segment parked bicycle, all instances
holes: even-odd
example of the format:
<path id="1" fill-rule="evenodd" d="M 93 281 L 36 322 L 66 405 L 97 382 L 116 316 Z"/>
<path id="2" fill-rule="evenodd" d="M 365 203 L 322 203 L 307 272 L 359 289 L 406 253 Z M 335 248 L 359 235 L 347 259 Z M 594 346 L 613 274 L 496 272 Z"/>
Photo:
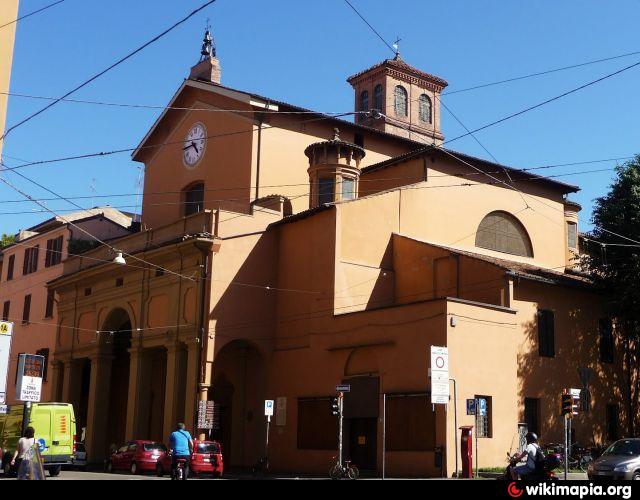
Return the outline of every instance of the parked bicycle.
<path id="1" fill-rule="evenodd" d="M 270 465 L 268 459 L 265 455 L 265 457 L 261 457 L 257 464 L 254 465 L 251 470 L 253 476 L 256 476 L 264 474 L 268 471 Z"/>
<path id="2" fill-rule="evenodd" d="M 332 480 L 337 480 L 341 479 L 346 478 L 353 480 L 358 479 L 360 474 L 359 469 L 349 460 L 345 460 L 343 464 L 340 464 L 336 457 L 332 457 L 337 462 L 333 465 L 332 465 L 329 471 L 329 475 Z"/>

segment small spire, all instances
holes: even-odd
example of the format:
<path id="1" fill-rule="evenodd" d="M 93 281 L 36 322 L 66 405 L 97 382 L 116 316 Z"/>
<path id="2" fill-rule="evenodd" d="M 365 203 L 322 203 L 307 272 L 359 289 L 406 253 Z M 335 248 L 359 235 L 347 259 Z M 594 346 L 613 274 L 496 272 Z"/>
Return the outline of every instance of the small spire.
<path id="1" fill-rule="evenodd" d="M 208 18 L 207 21 L 201 52 L 201 56 L 200 61 L 203 61 L 209 58 L 216 57 L 216 49 L 215 42 L 211 33 L 211 28 L 210 23 Z"/>
<path id="2" fill-rule="evenodd" d="M 396 40 L 393 44 L 393 48 L 395 51 L 395 60 L 401 60 L 400 51 L 399 45 L 402 40 L 401 40 L 398 36 Z"/>

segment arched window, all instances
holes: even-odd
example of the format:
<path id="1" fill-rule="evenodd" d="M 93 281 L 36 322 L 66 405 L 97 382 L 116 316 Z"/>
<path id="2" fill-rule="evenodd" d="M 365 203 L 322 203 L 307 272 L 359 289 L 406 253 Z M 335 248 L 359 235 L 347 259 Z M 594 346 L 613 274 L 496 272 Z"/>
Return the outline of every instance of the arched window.
<path id="1" fill-rule="evenodd" d="M 431 100 L 428 95 L 422 94 L 419 99 L 419 118 L 421 122 L 432 124 L 432 104 Z"/>
<path id="2" fill-rule="evenodd" d="M 407 116 L 407 111 L 408 97 L 407 92 L 405 88 L 401 86 L 395 86 L 395 95 L 394 108 L 396 116 Z"/>
<path id="3" fill-rule="evenodd" d="M 374 88 L 374 109 L 381 111 L 383 110 L 383 87 L 380 83 Z"/>
<path id="4" fill-rule="evenodd" d="M 367 92 L 366 90 L 361 93 L 360 98 L 360 111 L 369 111 L 369 99 L 368 90 Z"/>
<path id="5" fill-rule="evenodd" d="M 476 233 L 476 239 L 475 243 L 477 247 L 520 256 L 529 257 L 533 257 L 533 253 L 531 241 L 526 230 L 519 220 L 507 212 L 500 211 L 496 211 L 488 214 L 481 222 Z"/>
<path id="6" fill-rule="evenodd" d="M 185 217 L 200 212 L 204 210 L 204 183 L 199 182 L 189 186 L 183 191 L 184 215 Z"/>

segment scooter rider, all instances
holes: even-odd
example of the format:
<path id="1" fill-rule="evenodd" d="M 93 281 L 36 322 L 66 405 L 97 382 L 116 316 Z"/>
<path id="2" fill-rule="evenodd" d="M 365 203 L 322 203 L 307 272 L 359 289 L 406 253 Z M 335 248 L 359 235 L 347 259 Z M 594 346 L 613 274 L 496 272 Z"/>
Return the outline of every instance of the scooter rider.
<path id="1" fill-rule="evenodd" d="M 170 436 L 170 452 L 172 456 L 172 473 L 175 478 L 175 476 L 177 465 L 179 460 L 185 460 L 185 477 L 188 477 L 188 471 L 192 453 L 193 453 L 193 440 L 189 432 L 185 430 L 185 423 L 178 423 L 174 432 Z"/>
<path id="2" fill-rule="evenodd" d="M 527 445 L 524 451 L 519 455 L 514 458 L 512 463 L 518 464 L 511 468 L 511 475 L 513 480 L 521 479 L 525 479 L 527 475 L 531 474 L 536 471 L 537 457 L 541 450 L 538 444 L 538 438 L 536 434 L 532 432 L 528 432 L 525 437 L 526 439 Z M 526 458 L 526 462 L 522 463 L 517 463 L 521 461 Z"/>

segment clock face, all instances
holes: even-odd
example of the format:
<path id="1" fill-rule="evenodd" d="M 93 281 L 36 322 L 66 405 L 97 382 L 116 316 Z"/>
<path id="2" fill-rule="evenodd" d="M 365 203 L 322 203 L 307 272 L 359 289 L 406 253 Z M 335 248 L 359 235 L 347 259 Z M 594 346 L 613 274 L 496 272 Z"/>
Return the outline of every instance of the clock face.
<path id="1" fill-rule="evenodd" d="M 193 167 L 202 159 L 206 145 L 206 131 L 205 126 L 201 123 L 197 123 L 192 126 L 185 139 L 185 142 L 183 146 L 183 160 L 186 167 Z"/>

